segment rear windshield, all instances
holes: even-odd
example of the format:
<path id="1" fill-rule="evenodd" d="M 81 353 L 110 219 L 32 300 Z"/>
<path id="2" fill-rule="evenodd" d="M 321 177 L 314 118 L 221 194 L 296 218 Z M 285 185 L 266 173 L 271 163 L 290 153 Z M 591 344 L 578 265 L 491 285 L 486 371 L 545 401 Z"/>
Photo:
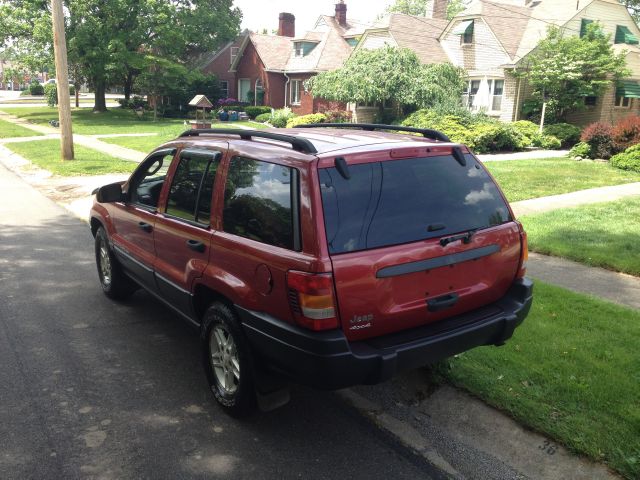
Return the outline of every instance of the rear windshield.
<path id="1" fill-rule="evenodd" d="M 497 225 L 511 220 L 508 208 L 492 179 L 471 155 L 466 155 L 467 165 L 462 167 L 452 156 L 445 156 L 378 162 L 349 166 L 350 179 L 346 179 L 334 168 L 319 169 L 325 223 L 329 251 L 334 254 L 375 248 L 418 241 L 450 234 Z"/>

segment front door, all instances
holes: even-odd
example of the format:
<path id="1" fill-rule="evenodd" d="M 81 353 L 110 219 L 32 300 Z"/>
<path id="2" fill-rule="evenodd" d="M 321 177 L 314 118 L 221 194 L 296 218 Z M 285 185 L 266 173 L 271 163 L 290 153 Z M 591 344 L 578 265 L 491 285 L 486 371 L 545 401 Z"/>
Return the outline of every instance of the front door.
<path id="1" fill-rule="evenodd" d="M 156 220 L 154 238 L 156 255 L 154 267 L 155 275 L 160 295 L 166 300 L 187 315 L 192 316 L 191 305 L 191 287 L 195 279 L 201 276 L 208 263 L 210 254 L 211 221 L 217 169 L 223 154 L 227 149 L 227 142 L 209 143 L 206 149 L 187 149 L 182 151 L 173 175 L 165 203 Z"/>
<path id="2" fill-rule="evenodd" d="M 168 171 L 175 153 L 175 149 L 158 151 L 142 162 L 132 176 L 126 188 L 127 192 L 127 202 L 117 203 L 112 218 L 115 229 L 112 239 L 115 253 L 118 259 L 130 275 L 151 290 L 155 290 L 155 283 L 153 275 L 153 265 L 155 254 L 153 231 L 157 216 L 157 209 Z"/>
<path id="3" fill-rule="evenodd" d="M 249 92 L 251 89 L 251 83 L 250 79 L 239 79 L 238 94 L 238 100 L 245 102 L 249 102 Z"/>

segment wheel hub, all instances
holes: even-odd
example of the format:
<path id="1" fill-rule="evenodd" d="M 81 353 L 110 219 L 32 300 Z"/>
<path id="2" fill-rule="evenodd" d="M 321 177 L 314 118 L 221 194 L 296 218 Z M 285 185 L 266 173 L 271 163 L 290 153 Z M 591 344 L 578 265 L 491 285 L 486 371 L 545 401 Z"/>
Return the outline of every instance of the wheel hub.
<path id="1" fill-rule="evenodd" d="M 99 261 L 100 271 L 103 283 L 108 286 L 111 282 L 111 264 L 109 254 L 106 247 L 103 243 L 100 247 L 99 256 Z"/>
<path id="2" fill-rule="evenodd" d="M 210 344 L 211 365 L 218 385 L 223 392 L 227 394 L 233 394 L 237 390 L 240 378 L 240 373 L 239 360 L 235 343 L 231 335 L 225 326 L 221 325 L 216 325 L 211 331 L 209 344 Z"/>

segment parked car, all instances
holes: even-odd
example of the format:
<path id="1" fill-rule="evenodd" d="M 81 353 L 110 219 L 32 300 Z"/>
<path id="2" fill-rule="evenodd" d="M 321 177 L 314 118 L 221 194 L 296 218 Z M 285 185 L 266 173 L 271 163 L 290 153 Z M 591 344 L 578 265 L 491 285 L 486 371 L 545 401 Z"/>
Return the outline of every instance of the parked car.
<path id="1" fill-rule="evenodd" d="M 100 187 L 90 213 L 100 285 L 107 296 L 121 301 L 141 286 L 200 332 L 205 371 L 215 399 L 231 414 L 242 415 L 283 389 L 282 378 L 327 389 L 383 382 L 399 371 L 425 365 L 481 345 L 502 345 L 526 317 L 532 302 L 532 282 L 526 278 L 527 236 L 492 177 L 471 151 L 436 131 L 376 125 L 322 125 L 305 130 L 190 130 L 152 152 L 126 182 Z"/>

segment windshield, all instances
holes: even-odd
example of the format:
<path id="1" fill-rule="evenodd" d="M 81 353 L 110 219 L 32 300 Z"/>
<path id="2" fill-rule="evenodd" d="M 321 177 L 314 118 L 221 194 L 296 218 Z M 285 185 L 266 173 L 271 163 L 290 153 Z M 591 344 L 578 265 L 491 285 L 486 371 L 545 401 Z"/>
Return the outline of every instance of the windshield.
<path id="1" fill-rule="evenodd" d="M 370 163 L 349 166 L 350 179 L 346 179 L 334 168 L 320 169 L 320 178 L 325 224 L 329 251 L 334 254 L 375 248 L 418 241 L 450 234 L 497 225 L 511 220 L 508 208 L 493 180 L 471 155 L 466 155 L 466 166 L 462 166 L 451 156 L 442 156 Z"/>

